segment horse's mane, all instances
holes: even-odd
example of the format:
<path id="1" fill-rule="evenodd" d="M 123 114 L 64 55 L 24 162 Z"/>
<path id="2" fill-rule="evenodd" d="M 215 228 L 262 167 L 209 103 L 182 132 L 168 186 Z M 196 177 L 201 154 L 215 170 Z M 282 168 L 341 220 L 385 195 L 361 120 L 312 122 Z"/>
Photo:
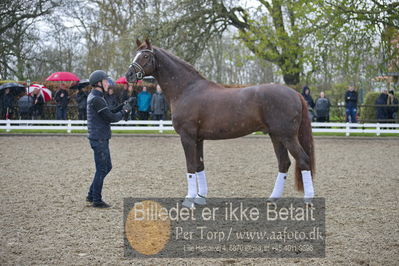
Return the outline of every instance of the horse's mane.
<path id="1" fill-rule="evenodd" d="M 164 54 L 169 57 L 172 61 L 176 61 L 184 66 L 192 72 L 197 74 L 197 75 L 203 79 L 207 80 L 203 75 L 189 63 L 175 55 L 168 51 L 164 49 L 154 46 L 152 46 L 153 50 L 154 48 L 158 51 Z M 231 88 L 239 88 L 248 87 L 248 85 L 236 84 L 219 84 L 208 80 L 210 82 L 220 87 Z M 137 51 L 144 49 L 148 49 L 147 45 L 144 41 L 137 49 Z"/>
<path id="2" fill-rule="evenodd" d="M 191 71 L 199 75 L 201 78 L 206 79 L 203 75 L 190 64 L 182 59 L 167 51 L 163 49 L 158 47 L 153 47 L 155 48 L 159 51 L 165 54 L 170 57 L 173 61 L 176 61 L 183 65 Z"/>

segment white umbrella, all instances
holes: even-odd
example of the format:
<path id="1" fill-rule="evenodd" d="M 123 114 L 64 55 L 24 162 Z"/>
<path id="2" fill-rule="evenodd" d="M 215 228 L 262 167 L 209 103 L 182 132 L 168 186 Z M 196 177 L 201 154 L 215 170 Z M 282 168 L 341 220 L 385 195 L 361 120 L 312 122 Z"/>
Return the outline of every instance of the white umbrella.
<path id="1" fill-rule="evenodd" d="M 32 95 L 32 94 L 35 90 L 39 90 L 40 96 L 41 94 L 45 102 L 50 101 L 52 98 L 52 94 L 51 90 L 50 90 L 44 86 L 39 84 L 34 84 L 27 88 L 27 93 L 28 95 Z"/>

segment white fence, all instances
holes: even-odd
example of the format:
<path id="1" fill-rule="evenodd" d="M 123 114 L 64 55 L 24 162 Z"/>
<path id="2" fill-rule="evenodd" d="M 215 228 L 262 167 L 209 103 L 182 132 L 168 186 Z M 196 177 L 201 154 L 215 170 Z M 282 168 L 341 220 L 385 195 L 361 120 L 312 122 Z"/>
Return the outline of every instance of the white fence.
<path id="1" fill-rule="evenodd" d="M 9 133 L 13 130 L 43 130 L 47 131 L 56 130 L 64 130 L 70 134 L 73 130 L 87 130 L 87 121 L 77 120 L 0 120 L 0 130 L 4 130 Z M 378 136 L 384 133 L 399 133 L 399 124 L 384 124 L 376 123 L 372 124 L 332 123 L 312 123 L 312 132 L 335 133 L 345 133 L 346 137 L 353 133 L 370 133 L 375 134 Z M 117 123 L 113 123 L 110 130 L 127 131 L 133 131 L 131 130 L 140 131 L 158 131 L 161 133 L 166 130 L 175 130 L 172 126 L 172 121 L 147 121 L 132 120 L 128 121 L 121 121 Z"/>
<path id="2" fill-rule="evenodd" d="M 383 133 L 399 133 L 399 124 L 375 123 L 366 123 L 362 124 L 356 123 L 325 123 L 314 122 L 312 125 L 312 132 L 335 133 L 345 133 L 346 136 L 350 136 L 351 133 L 356 133 L 365 134 L 370 133 L 375 134 L 379 136 Z"/>
<path id="3" fill-rule="evenodd" d="M 70 134 L 73 130 L 87 130 L 87 121 L 79 120 L 0 120 L 0 130 L 6 130 L 7 133 L 13 130 L 64 130 Z M 127 121 L 120 121 L 116 123 L 112 123 L 111 130 L 117 130 L 128 131 L 135 130 L 142 131 L 155 130 L 161 133 L 165 130 L 175 130 L 172 126 L 172 121 L 148 121 L 131 120 Z"/>

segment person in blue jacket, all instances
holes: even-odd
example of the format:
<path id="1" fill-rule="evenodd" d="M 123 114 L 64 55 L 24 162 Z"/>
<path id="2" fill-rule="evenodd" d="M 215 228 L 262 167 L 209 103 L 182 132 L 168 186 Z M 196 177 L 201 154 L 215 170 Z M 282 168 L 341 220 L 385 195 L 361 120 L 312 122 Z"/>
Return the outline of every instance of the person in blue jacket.
<path id="1" fill-rule="evenodd" d="M 111 137 L 111 132 L 110 123 L 117 122 L 124 118 L 126 121 L 131 111 L 131 105 L 127 102 L 121 104 L 116 108 L 112 110 L 109 107 L 104 95 L 108 90 L 109 85 L 108 76 L 103 70 L 96 70 L 89 76 L 89 83 L 93 88 L 90 93 L 87 100 L 87 114 L 88 136 L 90 145 L 94 152 L 94 156 L 96 171 L 86 199 L 86 201 L 91 203 L 93 207 L 102 208 L 107 208 L 111 206 L 103 201 L 101 192 L 102 192 L 103 183 L 106 176 L 111 170 L 112 166 L 109 147 L 109 140 Z"/>
<path id="2" fill-rule="evenodd" d="M 151 100 L 152 98 L 151 93 L 148 92 L 146 87 L 143 87 L 142 91 L 137 95 L 137 102 L 139 118 L 141 120 L 148 120 L 149 118 L 149 114 L 151 106 Z"/>

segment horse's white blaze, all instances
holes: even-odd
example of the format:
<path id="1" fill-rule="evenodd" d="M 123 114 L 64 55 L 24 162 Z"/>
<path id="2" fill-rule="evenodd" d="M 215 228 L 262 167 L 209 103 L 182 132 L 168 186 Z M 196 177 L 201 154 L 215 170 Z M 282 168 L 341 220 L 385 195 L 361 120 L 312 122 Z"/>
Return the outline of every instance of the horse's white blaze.
<path id="1" fill-rule="evenodd" d="M 138 52 L 134 58 L 133 61 L 134 64 L 140 55 L 141 53 L 142 52 Z"/>

